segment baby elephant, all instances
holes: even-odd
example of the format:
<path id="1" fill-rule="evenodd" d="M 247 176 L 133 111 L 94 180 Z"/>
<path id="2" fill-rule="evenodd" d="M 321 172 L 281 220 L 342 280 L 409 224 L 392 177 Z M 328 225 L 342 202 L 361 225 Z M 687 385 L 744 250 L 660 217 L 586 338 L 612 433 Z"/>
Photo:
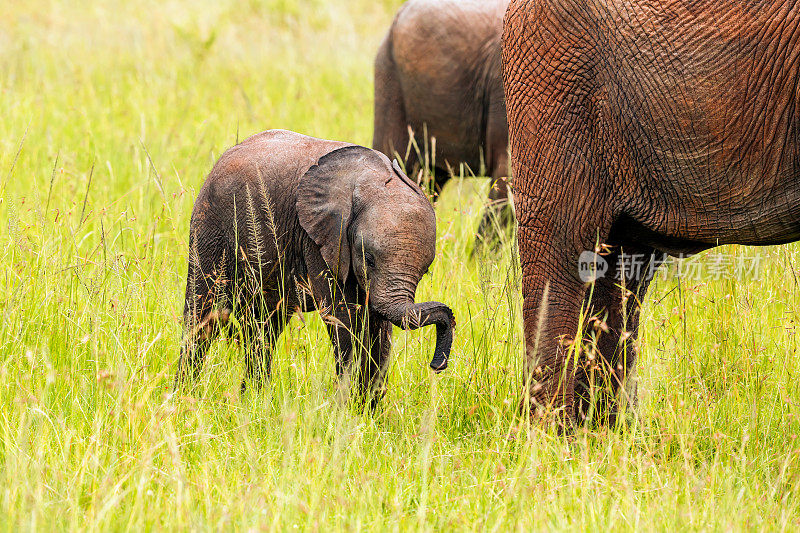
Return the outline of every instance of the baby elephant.
<path id="1" fill-rule="evenodd" d="M 408 330 L 436 324 L 437 340 L 431 367 L 437 372 L 447 367 L 455 322 L 451 309 L 439 302 L 414 303 L 416 287 L 434 259 L 436 230 L 434 209 L 419 187 L 383 154 L 364 147 L 313 138 L 288 131 L 275 130 L 257 134 L 225 152 L 210 173 L 197 198 L 191 219 L 189 267 L 184 312 L 186 331 L 175 386 L 196 381 L 210 341 L 234 314 L 241 325 L 246 371 L 241 387 L 243 393 L 249 382 L 257 387 L 270 375 L 271 351 L 292 313 L 317 310 L 322 314 L 335 350 L 337 375 L 353 377 L 360 400 L 375 403 L 383 394 L 393 324 Z"/>

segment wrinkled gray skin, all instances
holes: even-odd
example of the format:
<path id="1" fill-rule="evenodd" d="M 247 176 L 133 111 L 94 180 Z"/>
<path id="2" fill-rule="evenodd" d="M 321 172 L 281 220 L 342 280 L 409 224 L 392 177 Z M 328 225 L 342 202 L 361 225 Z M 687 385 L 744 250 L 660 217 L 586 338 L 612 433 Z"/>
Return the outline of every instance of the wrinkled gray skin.
<path id="1" fill-rule="evenodd" d="M 373 147 L 391 157 L 405 158 L 406 170 L 418 163 L 418 156 L 409 146 L 409 125 L 414 133 L 421 150 L 424 146 L 424 133 L 436 139 L 435 156 L 436 173 L 434 188 L 440 190 L 449 179 L 448 167 L 457 170 L 461 162 L 466 163 L 473 172 L 479 173 L 483 165 L 492 179 L 488 207 L 479 226 L 478 235 L 486 239 L 494 237 L 492 219 L 498 220 L 503 227 L 513 222 L 513 211 L 509 205 L 508 188 L 505 177 L 510 176 L 507 151 L 508 139 L 501 66 L 502 19 L 509 0 L 410 0 L 402 6 L 381 45 L 375 61 L 375 102 Z"/>
<path id="2" fill-rule="evenodd" d="M 225 152 L 211 171 L 196 200 L 191 221 L 189 266 L 184 314 L 187 331 L 175 384 L 196 382 L 209 342 L 234 312 L 241 324 L 246 367 L 242 393 L 250 382 L 258 386 L 270 373 L 271 349 L 293 312 L 320 310 L 335 348 L 337 374 L 354 378 L 360 399 L 375 401 L 382 396 L 390 347 L 392 323 L 406 329 L 437 325 L 437 346 L 431 366 L 437 371 L 446 368 L 455 323 L 450 308 L 438 302 L 414 303 L 416 287 L 435 257 L 435 213 L 422 191 L 382 154 L 367 148 L 313 138 L 277 129 L 257 134 Z"/>
<path id="3" fill-rule="evenodd" d="M 616 423 L 620 404 L 636 402 L 635 371 L 639 311 L 650 281 L 649 267 L 663 261 L 666 254 L 694 253 L 723 244 L 768 245 L 800 240 L 800 3 L 793 0 L 709 0 L 704 2 L 679 0 L 512 0 L 505 20 L 503 59 L 518 220 L 526 345 L 525 380 L 529 395 L 523 402 L 535 413 L 569 422 L 590 418 Z M 578 331 L 581 312 L 603 318 L 605 326 L 586 333 L 596 339 L 596 357 L 572 357 L 566 347 Z M 599 245 L 609 246 L 609 271 L 590 288 L 576 268 L 582 253 Z M 627 261 L 639 260 L 639 268 L 618 268 Z"/>

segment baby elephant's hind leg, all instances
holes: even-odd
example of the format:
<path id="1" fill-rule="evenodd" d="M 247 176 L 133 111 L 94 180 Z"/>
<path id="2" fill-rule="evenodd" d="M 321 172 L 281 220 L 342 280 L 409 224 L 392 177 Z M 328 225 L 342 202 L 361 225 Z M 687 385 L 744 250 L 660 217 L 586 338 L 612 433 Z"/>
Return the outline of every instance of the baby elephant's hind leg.
<path id="1" fill-rule="evenodd" d="M 198 380 L 210 342 L 218 333 L 221 327 L 225 326 L 229 319 L 230 309 L 213 309 L 202 314 L 187 313 L 185 339 L 181 349 L 179 362 L 174 381 L 174 389 L 177 390 L 185 385 L 194 386 Z M 194 318 L 196 316 L 203 317 L 198 320 Z"/>
<path id="2" fill-rule="evenodd" d="M 216 337 L 222 327 L 227 325 L 231 312 L 231 291 L 230 278 L 224 267 L 225 249 L 204 249 L 203 254 L 199 253 L 196 238 L 197 230 L 193 228 L 190 236 L 188 273 L 184 304 L 184 334 L 178 366 L 173 384 L 176 391 L 183 386 L 194 387 L 198 380 L 210 342 Z"/>
<path id="3" fill-rule="evenodd" d="M 241 384 L 240 390 L 242 394 L 246 393 L 249 384 L 256 390 L 260 389 L 265 382 L 271 378 L 271 365 L 273 351 L 279 337 L 284 329 L 287 318 L 282 313 L 275 311 L 265 320 L 259 320 L 257 313 L 251 312 L 243 321 L 243 342 L 245 365 L 245 374 Z"/>

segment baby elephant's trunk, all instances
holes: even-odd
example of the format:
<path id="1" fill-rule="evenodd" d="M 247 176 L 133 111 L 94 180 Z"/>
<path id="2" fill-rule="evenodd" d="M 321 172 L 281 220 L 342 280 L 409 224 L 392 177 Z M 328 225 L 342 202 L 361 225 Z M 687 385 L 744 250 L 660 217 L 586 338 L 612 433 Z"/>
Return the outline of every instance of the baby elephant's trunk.
<path id="1" fill-rule="evenodd" d="M 435 324 L 437 328 L 437 338 L 435 350 L 430 366 L 434 371 L 439 372 L 447 368 L 452 344 L 455 321 L 454 316 L 450 308 L 444 304 L 437 302 L 427 302 L 419 304 L 409 303 L 386 316 L 391 322 L 405 330 L 414 330 L 426 326 Z"/>

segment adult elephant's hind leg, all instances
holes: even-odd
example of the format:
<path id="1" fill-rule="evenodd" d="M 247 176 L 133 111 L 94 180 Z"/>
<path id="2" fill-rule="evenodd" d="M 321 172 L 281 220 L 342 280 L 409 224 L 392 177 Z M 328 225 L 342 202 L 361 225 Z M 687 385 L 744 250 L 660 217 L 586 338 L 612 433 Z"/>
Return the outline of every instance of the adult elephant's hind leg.
<path id="1" fill-rule="evenodd" d="M 571 254 L 563 253 L 563 247 L 547 242 L 529 228 L 521 227 L 518 234 L 521 256 L 533 258 L 522 262 L 523 314 L 525 333 L 524 387 L 523 408 L 529 408 L 533 416 L 547 423 L 554 422 L 561 426 L 571 423 L 574 418 L 574 391 L 576 367 L 572 344 L 578 328 L 578 322 L 585 286 L 573 273 L 577 263 L 577 255 L 572 261 Z"/>
<path id="2" fill-rule="evenodd" d="M 375 61 L 375 92 L 374 117 L 373 148 L 382 152 L 390 158 L 397 157 L 403 164 L 407 164 L 406 157 L 409 148 L 410 140 L 401 84 L 398 75 L 397 67 L 393 59 L 391 38 L 387 38 L 381 45 Z"/>
<path id="3" fill-rule="evenodd" d="M 510 3 L 504 19 L 503 56 L 502 62 L 514 183 L 514 191 L 523 286 L 526 347 L 526 382 L 531 383 L 528 401 L 535 410 L 562 410 L 565 418 L 574 420 L 575 364 L 557 338 L 566 336 L 567 341 L 578 335 L 578 320 L 586 287 L 577 274 L 578 260 L 582 251 L 594 249 L 596 242 L 606 242 L 619 206 L 617 196 L 625 176 L 614 167 L 629 154 L 614 157 L 615 143 L 620 140 L 610 128 L 616 120 L 605 113 L 608 94 L 596 76 L 597 43 L 584 19 L 560 2 L 518 2 Z"/>
<path id="4" fill-rule="evenodd" d="M 593 145 L 597 137 L 591 126 L 593 121 L 585 106 L 574 108 L 571 104 L 581 101 L 555 94 L 556 101 L 572 102 L 554 118 L 540 109 L 525 113 L 524 131 L 512 136 L 520 261 L 522 271 L 523 307 L 526 346 L 525 373 L 526 400 L 532 412 L 553 420 L 560 425 L 571 425 L 575 420 L 575 383 L 579 350 L 576 341 L 583 331 L 579 322 L 587 285 L 579 269 L 579 262 L 584 252 L 594 250 L 598 243 L 606 242 L 612 225 L 614 209 L 603 161 Z M 514 141 L 530 131 L 536 132 L 529 144 Z M 510 120 L 512 133 L 517 122 Z"/>
<path id="5" fill-rule="evenodd" d="M 584 303 L 589 318 L 586 329 L 585 339 L 595 341 L 587 343 L 586 356 L 581 359 L 576 382 L 576 394 L 579 400 L 578 412 L 579 420 L 615 425 L 625 406 L 635 407 L 637 402 L 635 380 L 636 364 L 636 342 L 638 335 L 641 303 L 658 266 L 664 262 L 666 255 L 648 247 L 638 246 L 625 246 L 603 258 L 609 266 L 608 272 L 597 280 L 587 292 Z"/>
<path id="6" fill-rule="evenodd" d="M 503 100 L 502 95 L 492 99 L 492 108 L 488 111 L 491 117 L 488 130 L 486 134 L 487 162 L 490 166 L 492 178 L 488 198 L 476 235 L 474 250 L 478 250 L 484 243 L 493 246 L 501 242 L 503 233 L 515 223 L 515 217 L 510 192 L 509 180 L 512 174 L 509 163 L 508 142 L 508 126 L 506 122 L 506 111 L 505 106 L 500 104 Z"/>
<path id="7" fill-rule="evenodd" d="M 525 383 L 532 412 L 554 418 L 558 424 L 571 425 L 575 420 L 575 395 L 576 361 L 580 346 L 574 345 L 583 331 L 579 322 L 587 284 L 579 269 L 579 262 L 586 251 L 594 250 L 598 243 L 606 242 L 613 222 L 614 203 L 611 197 L 604 165 L 593 145 L 597 137 L 591 126 L 591 117 L 583 107 L 574 108 L 570 105 L 561 115 L 569 118 L 564 120 L 531 112 L 524 129 L 537 132 L 530 145 L 520 142 L 514 143 L 515 201 L 518 219 L 518 237 L 524 301 L 523 312 L 526 344 Z"/>
<path id="8" fill-rule="evenodd" d="M 483 245 L 493 246 L 501 242 L 503 233 L 515 223 L 515 217 L 510 195 L 510 189 L 506 175 L 496 171 L 493 175 L 486 205 L 476 233 L 474 251 L 480 250 Z"/>

